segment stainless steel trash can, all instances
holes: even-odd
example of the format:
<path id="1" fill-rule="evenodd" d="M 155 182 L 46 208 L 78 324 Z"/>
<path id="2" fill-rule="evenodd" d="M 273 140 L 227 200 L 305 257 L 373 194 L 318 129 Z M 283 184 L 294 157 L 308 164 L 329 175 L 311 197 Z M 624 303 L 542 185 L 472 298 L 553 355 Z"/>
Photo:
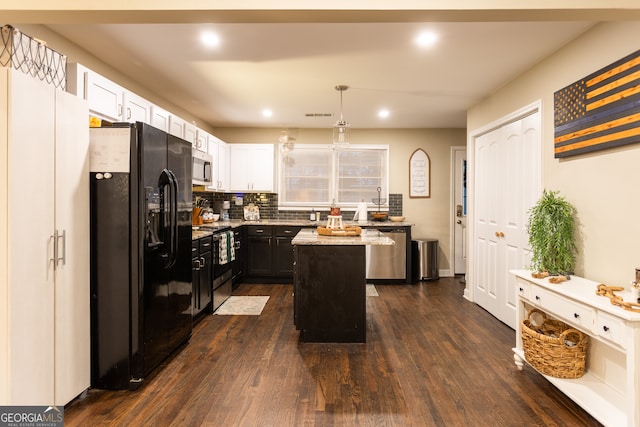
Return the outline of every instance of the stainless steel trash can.
<path id="1" fill-rule="evenodd" d="M 438 240 L 434 239 L 414 239 L 417 244 L 418 256 L 418 280 L 435 280 L 439 279 L 438 260 Z"/>

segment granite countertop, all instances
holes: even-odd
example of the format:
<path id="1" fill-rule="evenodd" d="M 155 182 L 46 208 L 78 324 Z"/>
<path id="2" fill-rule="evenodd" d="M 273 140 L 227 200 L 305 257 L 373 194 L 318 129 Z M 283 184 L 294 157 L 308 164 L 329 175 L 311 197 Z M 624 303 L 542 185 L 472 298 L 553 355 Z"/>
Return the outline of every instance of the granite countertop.
<path id="1" fill-rule="evenodd" d="M 327 222 L 326 220 L 315 221 L 290 219 L 263 219 L 256 221 L 234 220 L 218 221 L 203 224 L 193 227 L 193 231 L 192 238 L 193 240 L 210 235 L 214 232 L 229 229 L 234 229 L 245 225 L 264 226 L 278 225 L 285 226 L 308 227 L 315 229 L 318 226 L 326 226 Z M 364 222 L 352 221 L 343 221 L 343 225 L 356 225 L 362 227 L 373 227 L 377 228 L 388 227 L 402 227 L 413 226 L 413 223 L 405 221 L 401 222 L 383 221 L 368 221 Z M 329 236 L 330 239 L 338 239 L 334 236 Z"/>
<path id="2" fill-rule="evenodd" d="M 363 229 L 361 236 L 332 236 L 318 235 L 316 228 L 304 228 L 292 239 L 292 245 L 395 245 L 394 241 L 378 231 L 370 229 Z"/>

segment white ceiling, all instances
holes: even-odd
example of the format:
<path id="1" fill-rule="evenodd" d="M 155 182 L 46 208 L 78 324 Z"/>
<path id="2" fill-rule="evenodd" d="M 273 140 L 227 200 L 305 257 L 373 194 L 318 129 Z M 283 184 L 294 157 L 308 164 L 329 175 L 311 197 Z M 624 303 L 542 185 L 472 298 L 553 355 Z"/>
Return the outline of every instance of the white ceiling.
<path id="1" fill-rule="evenodd" d="M 467 109 L 591 27 L 594 22 L 571 22 L 317 23 L 131 24 L 52 24 L 49 28 L 91 52 L 144 87 L 168 100 L 214 127 L 245 127 L 312 128 L 331 127 L 340 116 L 340 93 L 333 88 L 339 84 L 351 87 L 343 94 L 345 119 L 355 128 L 398 128 L 465 127 Z M 433 30 L 439 34 L 439 43 L 431 49 L 419 49 L 413 40 L 422 30 Z M 216 32 L 222 40 L 218 48 L 208 50 L 199 43 L 200 33 L 206 30 Z M 391 114 L 385 121 L 376 117 L 379 108 L 387 108 Z M 262 117 L 265 107 L 274 111 L 271 118 Z M 307 117 L 306 114 L 333 114 L 329 117 Z"/>

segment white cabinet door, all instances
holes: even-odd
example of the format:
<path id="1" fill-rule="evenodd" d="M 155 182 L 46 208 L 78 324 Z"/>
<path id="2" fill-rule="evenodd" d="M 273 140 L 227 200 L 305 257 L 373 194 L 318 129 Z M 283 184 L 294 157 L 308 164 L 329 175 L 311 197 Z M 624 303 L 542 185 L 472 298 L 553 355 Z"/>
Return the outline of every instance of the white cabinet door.
<path id="1" fill-rule="evenodd" d="M 7 145 L 6 156 L 0 155 L 0 169 L 10 172 L 0 185 L 0 234 L 6 236 L 6 250 L 0 250 L 0 262 L 7 279 L 0 281 L 0 373 L 3 385 L 0 389 L 0 405 L 64 405 L 88 387 L 90 382 L 89 249 L 89 208 L 87 102 L 49 86 L 30 76 L 4 69 L 0 71 L 0 85 L 10 88 L 6 111 L 0 115 L 0 127 L 11 130 L 2 143 Z"/>
<path id="2" fill-rule="evenodd" d="M 536 113 L 481 136 L 475 140 L 474 255 L 474 271 L 473 275 L 474 299 L 477 303 L 510 327 L 515 328 L 517 300 L 515 278 L 508 271 L 526 268 L 530 260 L 526 227 L 528 211 L 540 195 L 540 163 L 541 153 L 540 114 Z"/>
<path id="3" fill-rule="evenodd" d="M 220 191 L 227 191 L 229 188 L 229 169 L 228 165 L 229 159 L 229 144 L 219 139 L 218 146 L 218 155 L 217 159 L 218 173 L 218 185 L 217 189 Z"/>
<path id="4" fill-rule="evenodd" d="M 90 71 L 87 74 L 87 79 L 86 96 L 89 103 L 89 110 L 97 115 L 112 121 L 119 121 L 123 120 L 123 95 L 126 90 L 117 84 L 94 72 Z"/>
<path id="5" fill-rule="evenodd" d="M 230 151 L 229 174 L 230 180 L 229 185 L 231 191 L 268 192 L 273 192 L 274 174 L 274 146 L 271 144 L 230 144 Z"/>
<path id="6" fill-rule="evenodd" d="M 195 141 L 195 146 L 194 148 L 203 152 L 208 153 L 208 144 L 209 134 L 201 129 L 197 129 Z"/>
<path id="7" fill-rule="evenodd" d="M 195 150 L 196 146 L 197 127 L 192 123 L 187 122 L 185 125 L 184 132 L 184 139 L 192 144 L 193 147 Z"/>
<path id="8" fill-rule="evenodd" d="M 168 133 L 180 138 L 185 139 L 185 133 L 186 121 L 172 114 L 169 119 L 169 129 Z"/>
<path id="9" fill-rule="evenodd" d="M 54 405 L 64 406 L 90 386 L 90 254 L 89 237 L 90 233 L 89 218 L 89 130 L 87 126 L 82 125 L 88 114 L 88 107 L 85 101 L 60 91 L 56 91 L 55 176 L 55 227 L 62 236 L 57 240 L 59 259 L 55 269 L 55 327 L 54 366 L 55 378 Z"/>
<path id="10" fill-rule="evenodd" d="M 6 68 L 2 71 L 9 83 L 9 127 L 1 126 L 10 131 L 8 164 L 1 167 L 8 172 L 8 194 L 4 195 L 2 209 L 8 210 L 8 222 L 6 231 L 8 250 L 8 279 L 0 299 L 7 302 L 5 308 L 8 312 L 8 316 L 3 312 L 0 318 L 2 334 L 7 333 L 1 351 L 6 353 L 6 365 L 0 366 L 2 382 L 7 384 L 7 395 L 1 405 L 51 405 L 54 395 L 54 275 L 53 264 L 54 198 L 54 89 L 32 77 L 18 72 L 8 73 Z"/>
<path id="11" fill-rule="evenodd" d="M 152 103 L 149 101 L 129 91 L 125 91 L 123 96 L 124 106 L 122 121 L 133 122 L 139 121 L 150 125 Z"/>
<path id="12" fill-rule="evenodd" d="M 166 132 L 168 131 L 169 127 L 170 113 L 167 111 L 155 105 L 151 105 L 151 125 Z"/>

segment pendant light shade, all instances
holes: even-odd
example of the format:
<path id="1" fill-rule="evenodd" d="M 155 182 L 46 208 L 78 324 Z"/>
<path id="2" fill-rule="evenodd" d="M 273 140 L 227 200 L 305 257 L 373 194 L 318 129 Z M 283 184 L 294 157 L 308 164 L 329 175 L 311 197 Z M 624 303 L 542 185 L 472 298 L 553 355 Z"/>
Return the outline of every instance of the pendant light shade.
<path id="1" fill-rule="evenodd" d="M 334 88 L 340 92 L 340 118 L 335 124 L 333 128 L 333 141 L 334 145 L 339 147 L 348 145 L 350 141 L 350 124 L 344 120 L 343 113 L 343 107 L 342 96 L 343 92 L 349 88 L 348 86 L 344 85 L 338 85 Z"/>

